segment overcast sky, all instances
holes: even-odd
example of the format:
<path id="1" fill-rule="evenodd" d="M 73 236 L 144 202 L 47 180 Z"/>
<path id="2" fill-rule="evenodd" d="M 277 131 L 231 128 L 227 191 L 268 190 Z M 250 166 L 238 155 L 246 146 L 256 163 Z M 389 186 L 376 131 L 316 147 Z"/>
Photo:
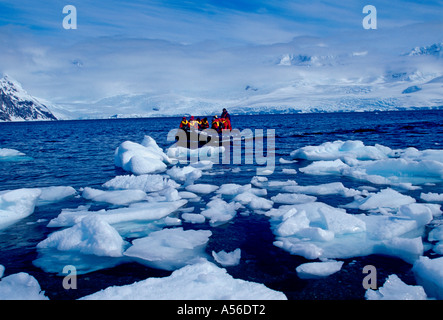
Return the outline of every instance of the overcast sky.
<path id="1" fill-rule="evenodd" d="M 67 103 L 93 101 L 118 94 L 172 92 L 198 92 L 210 95 L 215 91 L 228 93 L 235 87 L 269 81 L 276 85 L 289 77 L 287 70 L 275 70 L 275 60 L 284 53 L 333 55 L 345 52 L 352 53 L 368 52 L 366 65 L 377 64 L 370 56 L 395 56 L 412 48 L 443 41 L 443 1 L 301 1 L 287 0 L 231 1 L 225 0 L 202 1 L 198 0 L 178 1 L 127 1 L 105 0 L 84 1 L 34 0 L 0 0 L 0 72 L 9 74 L 21 83 L 32 94 L 55 103 Z M 377 30 L 365 30 L 362 25 L 364 6 L 370 4 L 377 8 Z M 64 30 L 62 23 L 66 15 L 62 11 L 65 5 L 74 5 L 77 11 L 77 30 Z"/>

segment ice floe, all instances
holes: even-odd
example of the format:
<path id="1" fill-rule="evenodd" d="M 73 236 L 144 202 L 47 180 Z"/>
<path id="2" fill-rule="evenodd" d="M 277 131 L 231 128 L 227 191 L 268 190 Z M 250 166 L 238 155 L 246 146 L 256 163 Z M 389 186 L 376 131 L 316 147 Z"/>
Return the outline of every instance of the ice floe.
<path id="1" fill-rule="evenodd" d="M 163 172 L 167 170 L 167 166 L 171 161 L 169 158 L 157 144 L 155 140 L 149 136 L 145 136 L 145 137 L 141 144 L 130 141 L 123 142 L 115 151 L 114 161 L 116 166 L 122 168 L 126 171 L 131 172 L 137 175 L 155 173 Z"/>
<path id="2" fill-rule="evenodd" d="M 437 298 L 438 299 L 443 299 L 443 257 L 440 257 L 432 259 L 422 256 L 414 264 L 412 270 L 419 285 L 423 286 L 428 296 Z"/>
<path id="3" fill-rule="evenodd" d="M 60 251 L 77 251 L 84 254 L 91 254 L 101 256 L 106 256 L 117 257 L 122 256 L 123 252 L 124 241 L 117 231 L 105 221 L 98 216 L 90 215 L 84 218 L 73 226 L 50 234 L 47 238 L 38 244 L 36 248 L 54 248 Z"/>
<path id="4" fill-rule="evenodd" d="M 8 190 L 0 192 L 0 229 L 7 227 L 12 224 L 28 216 L 33 213 L 39 197 L 42 193 L 40 189 L 24 189 Z"/>
<path id="5" fill-rule="evenodd" d="M 286 296 L 281 292 L 270 289 L 261 284 L 234 278 L 227 273 L 226 269 L 220 268 L 210 262 L 204 260 L 194 264 L 186 266 L 173 272 L 169 277 L 159 278 L 149 278 L 130 285 L 122 286 L 113 286 L 82 298 L 86 300 L 193 300 L 287 300 Z"/>
<path id="6" fill-rule="evenodd" d="M 45 292 L 41 290 L 40 284 L 38 282 L 35 278 L 27 273 L 23 272 L 12 274 L 3 278 L 2 278 L 4 267 L 0 265 L 0 300 L 48 300 L 48 297 L 45 296 Z"/>
<path id="7" fill-rule="evenodd" d="M 26 156 L 26 154 L 17 150 L 8 148 L 0 148 L 0 161 L 16 161 L 29 160 L 33 158 L 29 158 L 31 157 Z"/>
<path id="8" fill-rule="evenodd" d="M 138 176 L 134 175 L 129 175 L 117 176 L 103 184 L 103 187 L 110 189 L 118 190 L 122 189 L 129 190 L 141 190 L 145 192 L 153 192 L 160 191 L 168 187 L 176 188 L 180 186 L 174 181 L 164 176 L 157 174 L 146 174 Z"/>
<path id="9" fill-rule="evenodd" d="M 140 190 L 125 190 L 105 191 L 92 188 L 88 187 L 85 187 L 82 193 L 83 198 L 94 201 L 99 202 L 104 202 L 117 205 L 127 205 L 131 203 L 138 202 L 145 200 L 147 200 L 147 195 L 144 191 Z"/>
<path id="10" fill-rule="evenodd" d="M 227 222 L 233 219 L 241 205 L 234 201 L 229 203 L 220 198 L 216 197 L 207 203 L 205 209 L 201 211 L 202 215 L 209 219 L 209 221 L 212 226 L 216 226 Z"/>
<path id="11" fill-rule="evenodd" d="M 204 249 L 212 233 L 210 230 L 183 230 L 183 228 L 169 228 L 154 232 L 146 237 L 136 239 L 132 242 L 132 246 L 127 249 L 124 253 L 125 256 L 133 258 L 142 263 L 152 267 L 168 270 L 174 270 L 195 262 L 200 258 L 205 256 Z"/>
<path id="12" fill-rule="evenodd" d="M 319 278 L 326 277 L 335 273 L 341 270 L 343 263 L 342 261 L 327 261 L 323 262 L 319 262 L 305 263 L 300 265 L 296 268 L 297 274 L 301 279 L 314 279 Z"/>
<path id="13" fill-rule="evenodd" d="M 405 284 L 396 274 L 391 274 L 386 280 L 383 286 L 378 289 L 379 290 L 367 289 L 365 294 L 365 298 L 369 300 L 426 300 L 427 298 L 426 292 L 422 286 L 410 285 Z"/>
<path id="14" fill-rule="evenodd" d="M 239 264 L 240 263 L 241 255 L 241 250 L 242 249 L 238 248 L 231 252 L 227 252 L 223 250 L 219 252 L 212 251 L 212 255 L 216 262 L 225 267 L 228 266 L 235 266 Z"/>

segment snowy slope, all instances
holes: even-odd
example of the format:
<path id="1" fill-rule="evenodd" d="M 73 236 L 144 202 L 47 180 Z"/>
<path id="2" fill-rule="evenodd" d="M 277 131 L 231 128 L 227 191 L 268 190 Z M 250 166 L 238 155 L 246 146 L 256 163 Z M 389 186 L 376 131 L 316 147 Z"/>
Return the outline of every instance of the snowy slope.
<path id="1" fill-rule="evenodd" d="M 48 108 L 48 107 L 26 92 L 18 82 L 5 75 L 0 80 L 0 121 L 15 121 L 38 120 L 57 120 L 57 119 Z"/>

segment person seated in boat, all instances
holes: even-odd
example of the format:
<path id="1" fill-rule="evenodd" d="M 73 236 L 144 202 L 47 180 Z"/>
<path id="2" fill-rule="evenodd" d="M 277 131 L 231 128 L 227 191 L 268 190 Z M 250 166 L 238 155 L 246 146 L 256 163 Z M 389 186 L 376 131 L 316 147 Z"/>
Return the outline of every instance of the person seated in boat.
<path id="1" fill-rule="evenodd" d="M 199 125 L 198 121 L 194 119 L 194 116 L 191 116 L 189 123 L 189 129 L 192 130 L 197 130 L 199 129 Z"/>
<path id="2" fill-rule="evenodd" d="M 216 114 L 213 118 L 212 123 L 212 124 L 211 128 L 215 130 L 219 133 L 221 133 L 222 127 L 222 122 L 221 124 L 220 120 Z"/>
<path id="3" fill-rule="evenodd" d="M 197 117 L 196 122 L 197 120 L 198 125 L 198 129 L 201 130 L 201 121 L 200 117 Z"/>
<path id="4" fill-rule="evenodd" d="M 223 108 L 222 113 L 220 118 L 222 119 L 223 127 L 223 129 L 228 130 L 232 130 L 231 122 L 231 118 L 229 113 L 228 113 L 226 108 Z"/>
<path id="5" fill-rule="evenodd" d="M 181 122 L 179 128 L 186 131 L 189 130 L 189 123 L 187 119 L 185 118 L 187 117 L 183 117 Z"/>
<path id="6" fill-rule="evenodd" d="M 200 129 L 203 130 L 208 129 L 209 127 L 208 119 L 206 117 L 201 120 Z"/>

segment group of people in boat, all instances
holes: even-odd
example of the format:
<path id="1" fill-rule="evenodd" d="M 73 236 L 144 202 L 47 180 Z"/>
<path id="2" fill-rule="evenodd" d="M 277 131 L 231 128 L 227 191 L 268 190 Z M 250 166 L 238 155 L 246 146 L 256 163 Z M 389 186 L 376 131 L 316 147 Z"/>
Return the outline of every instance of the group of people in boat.
<path id="1" fill-rule="evenodd" d="M 202 119 L 198 118 L 194 118 L 194 116 L 190 117 L 189 122 L 186 117 L 183 117 L 181 122 L 179 128 L 186 131 L 195 130 L 203 130 L 211 128 L 215 130 L 219 133 L 222 133 L 222 130 L 232 130 L 230 114 L 227 112 L 226 108 L 224 108 L 220 117 L 216 115 L 212 117 L 211 126 L 206 117 Z"/>

